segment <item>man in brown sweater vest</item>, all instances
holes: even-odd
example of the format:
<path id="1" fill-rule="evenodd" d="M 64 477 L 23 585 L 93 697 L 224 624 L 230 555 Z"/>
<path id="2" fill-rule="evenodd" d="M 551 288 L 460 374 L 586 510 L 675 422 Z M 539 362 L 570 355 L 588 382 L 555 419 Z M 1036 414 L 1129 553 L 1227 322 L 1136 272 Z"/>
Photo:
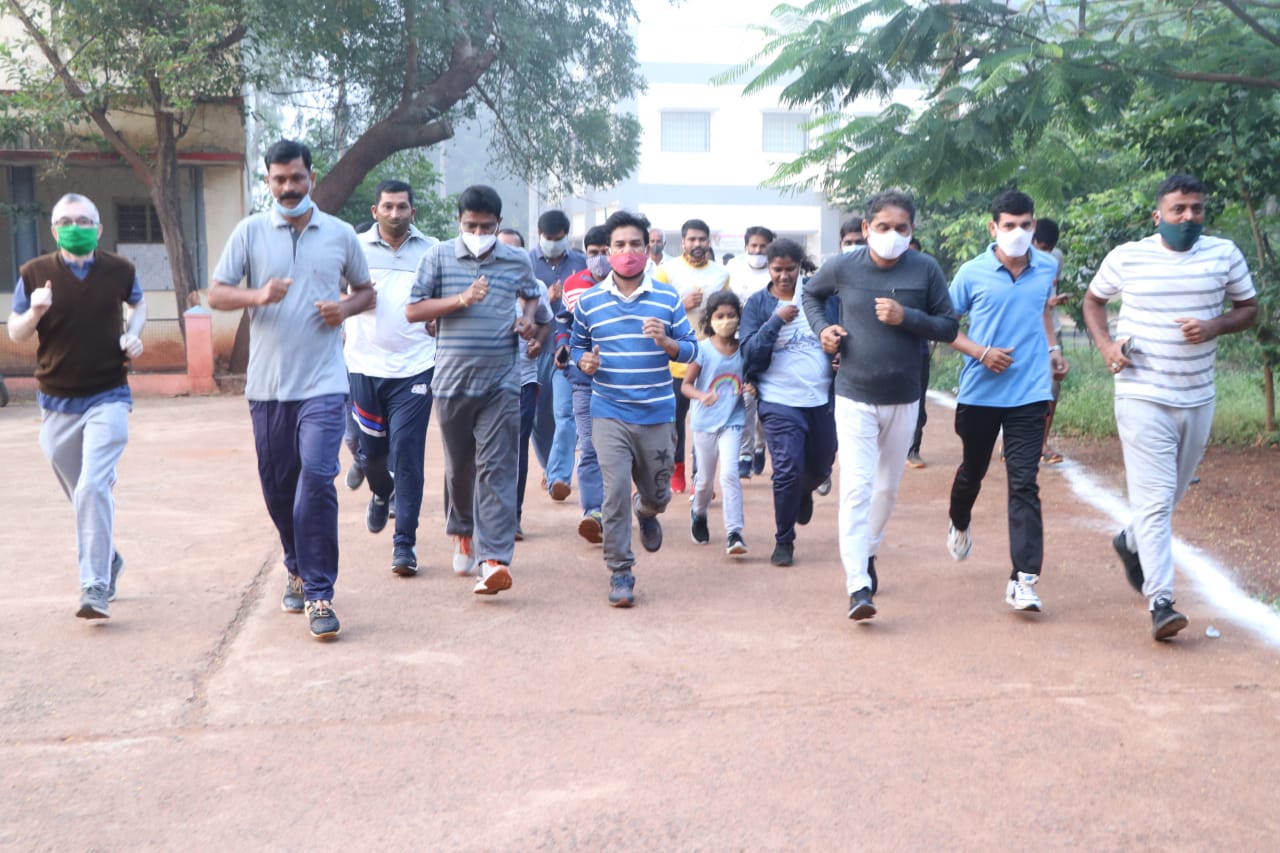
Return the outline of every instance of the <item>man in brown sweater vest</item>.
<path id="1" fill-rule="evenodd" d="M 108 602 L 114 599 L 123 560 L 114 547 L 114 502 L 112 494 L 117 464 L 128 439 L 128 417 L 132 403 L 127 377 L 129 359 L 142 354 L 141 331 L 146 319 L 145 303 L 132 262 L 96 248 L 102 231 L 98 209 L 88 197 L 68 193 L 53 208 L 51 229 L 59 249 L 23 264 L 15 289 L 7 331 L 17 343 L 38 335 L 36 378 L 38 383 L 37 401 L 42 410 L 40 444 L 75 511 L 81 596 L 77 617 L 102 620 L 110 616 Z"/>

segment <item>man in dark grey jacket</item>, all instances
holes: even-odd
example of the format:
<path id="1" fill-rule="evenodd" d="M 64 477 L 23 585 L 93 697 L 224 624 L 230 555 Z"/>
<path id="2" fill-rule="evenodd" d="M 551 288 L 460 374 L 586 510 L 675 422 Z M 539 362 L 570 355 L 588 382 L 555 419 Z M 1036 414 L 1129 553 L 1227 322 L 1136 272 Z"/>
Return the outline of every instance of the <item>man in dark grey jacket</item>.
<path id="1" fill-rule="evenodd" d="M 840 551 L 850 597 L 849 618 L 866 620 L 877 613 L 872 598 L 876 584 L 874 561 L 895 501 L 916 422 L 921 386 L 920 339 L 951 342 L 959 329 L 942 270 L 930 256 L 907 248 L 914 225 L 915 206 L 909 195 L 886 190 L 867 201 L 863 228 L 869 248 L 828 261 L 808 283 L 803 294 L 804 309 L 826 352 L 840 355 L 840 366 L 835 379 L 835 415 L 840 459 Z M 841 301 L 840 324 L 827 324 L 820 307 L 833 293 Z"/>

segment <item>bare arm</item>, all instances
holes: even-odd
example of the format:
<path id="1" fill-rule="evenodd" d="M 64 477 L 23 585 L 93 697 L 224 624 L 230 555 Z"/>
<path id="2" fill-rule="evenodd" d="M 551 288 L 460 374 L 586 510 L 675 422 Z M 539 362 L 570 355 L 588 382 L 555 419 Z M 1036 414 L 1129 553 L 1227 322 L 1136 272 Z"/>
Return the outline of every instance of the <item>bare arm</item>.
<path id="1" fill-rule="evenodd" d="M 1122 354 L 1120 343 L 1111 339 L 1106 307 L 1107 302 L 1090 291 L 1085 294 L 1082 311 L 1089 333 L 1105 362 L 1114 373 L 1132 363 Z"/>

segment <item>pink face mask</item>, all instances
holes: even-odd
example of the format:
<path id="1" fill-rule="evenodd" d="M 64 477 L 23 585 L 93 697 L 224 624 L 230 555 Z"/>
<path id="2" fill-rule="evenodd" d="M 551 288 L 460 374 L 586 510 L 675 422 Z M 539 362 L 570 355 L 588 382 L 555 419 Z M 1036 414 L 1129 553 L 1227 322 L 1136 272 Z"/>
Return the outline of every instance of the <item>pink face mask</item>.
<path id="1" fill-rule="evenodd" d="M 641 253 L 624 252 L 609 255 L 609 262 L 614 271 L 622 278 L 635 278 L 643 272 L 647 262 L 647 254 Z"/>

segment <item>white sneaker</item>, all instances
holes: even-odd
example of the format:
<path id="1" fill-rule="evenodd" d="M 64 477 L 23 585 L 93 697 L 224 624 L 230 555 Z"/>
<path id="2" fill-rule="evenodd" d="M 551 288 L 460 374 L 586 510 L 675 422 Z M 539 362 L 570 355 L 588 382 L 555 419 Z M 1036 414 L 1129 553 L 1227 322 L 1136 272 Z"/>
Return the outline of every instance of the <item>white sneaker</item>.
<path id="1" fill-rule="evenodd" d="M 1025 611 L 1040 612 L 1042 608 L 1042 603 L 1034 588 L 1039 579 L 1039 575 L 1019 572 L 1017 580 L 1009 580 L 1007 585 L 1006 602 L 1016 610 Z"/>
<path id="2" fill-rule="evenodd" d="M 947 547 L 953 560 L 958 561 L 963 561 L 969 556 L 972 546 L 972 541 L 969 529 L 959 530 L 952 524 L 949 528 L 947 540 Z"/>
<path id="3" fill-rule="evenodd" d="M 472 537 L 454 536 L 454 553 L 452 563 L 455 574 L 463 577 L 476 574 L 477 563 L 473 548 Z"/>
<path id="4" fill-rule="evenodd" d="M 509 567 L 495 560 L 486 560 L 480 568 L 480 574 L 473 589 L 474 594 L 487 595 L 494 595 L 503 590 L 511 588 L 512 580 Z"/>

